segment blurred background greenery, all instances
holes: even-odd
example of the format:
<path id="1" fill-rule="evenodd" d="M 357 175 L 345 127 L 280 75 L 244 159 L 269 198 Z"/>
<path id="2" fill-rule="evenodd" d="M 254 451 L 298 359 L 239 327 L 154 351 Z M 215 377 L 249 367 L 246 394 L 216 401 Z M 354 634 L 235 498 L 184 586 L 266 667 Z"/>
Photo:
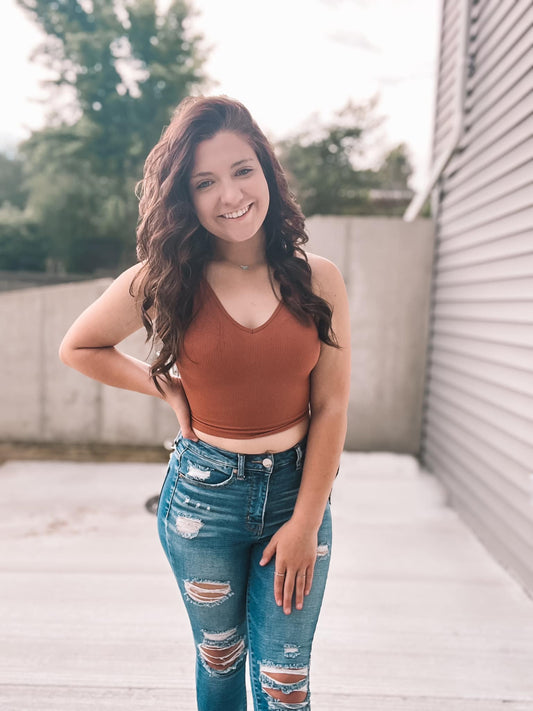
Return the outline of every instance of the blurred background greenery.
<path id="1" fill-rule="evenodd" d="M 142 175 L 144 161 L 182 98 L 191 93 L 209 93 L 210 80 L 205 71 L 206 56 L 200 34 L 191 32 L 188 20 L 194 8 L 187 1 L 173 0 L 164 12 L 158 12 L 155 0 L 129 0 L 118 14 L 109 0 L 93 0 L 90 4 L 72 0 L 16 0 L 18 4 L 45 34 L 46 39 L 35 51 L 32 58 L 52 71 L 53 78 L 46 82 L 52 107 L 54 96 L 67 87 L 72 93 L 74 105 L 50 112 L 45 126 L 17 145 L 15 152 L 0 154 L 0 270 L 40 272 L 58 276 L 69 274 L 112 274 L 135 262 L 135 231 L 139 207 L 133 188 Z M 381 122 L 375 99 L 361 105 L 349 103 L 328 122 L 322 124 L 316 116 L 310 117 L 305 129 L 276 143 L 276 150 L 289 176 L 290 184 L 308 217 L 314 214 L 401 216 L 414 193 L 408 185 L 412 170 L 407 147 L 402 142 L 389 151 L 376 169 L 363 168 L 367 139 Z M 125 86 L 119 68 L 122 62 L 136 69 L 136 86 Z"/>

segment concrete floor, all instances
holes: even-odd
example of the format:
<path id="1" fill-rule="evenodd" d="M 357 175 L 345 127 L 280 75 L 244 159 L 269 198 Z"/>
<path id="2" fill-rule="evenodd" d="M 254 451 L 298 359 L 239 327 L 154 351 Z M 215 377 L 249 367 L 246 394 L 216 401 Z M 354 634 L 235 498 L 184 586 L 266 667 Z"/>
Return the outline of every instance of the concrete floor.
<path id="1" fill-rule="evenodd" d="M 407 455 L 345 453 L 333 496 L 334 538 L 330 579 L 314 647 L 312 674 L 313 711 L 351 710 L 356 711 L 533 711 L 533 601 L 493 559 L 447 505 L 442 487 Z M 159 492 L 166 465 L 13 461 L 0 466 L 0 709 L 7 711 L 125 710 L 194 711 L 192 641 L 175 583 L 157 538 L 155 517 L 144 509 L 145 500 Z"/>

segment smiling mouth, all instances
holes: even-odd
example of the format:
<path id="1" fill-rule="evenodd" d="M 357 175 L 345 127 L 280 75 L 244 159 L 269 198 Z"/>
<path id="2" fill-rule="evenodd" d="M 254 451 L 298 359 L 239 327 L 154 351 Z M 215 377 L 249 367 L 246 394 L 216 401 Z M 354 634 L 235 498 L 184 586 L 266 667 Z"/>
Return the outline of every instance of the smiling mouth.
<path id="1" fill-rule="evenodd" d="M 243 216 L 248 212 L 251 207 L 253 203 L 250 203 L 249 205 L 242 209 L 234 212 L 223 214 L 220 216 L 226 219 L 235 219 L 239 218 Z"/>

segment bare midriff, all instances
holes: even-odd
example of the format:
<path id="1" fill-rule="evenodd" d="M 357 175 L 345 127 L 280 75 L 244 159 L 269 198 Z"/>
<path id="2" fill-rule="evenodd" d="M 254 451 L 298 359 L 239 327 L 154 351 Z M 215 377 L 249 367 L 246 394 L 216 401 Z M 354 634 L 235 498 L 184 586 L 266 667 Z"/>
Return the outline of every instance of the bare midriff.
<path id="1" fill-rule="evenodd" d="M 196 428 L 192 428 L 200 440 L 212 445 L 226 450 L 243 454 L 256 454 L 281 452 L 293 447 L 305 437 L 309 427 L 309 418 L 306 418 L 287 429 L 280 432 L 258 437 L 246 439 L 233 439 L 216 436 L 202 432 Z"/>

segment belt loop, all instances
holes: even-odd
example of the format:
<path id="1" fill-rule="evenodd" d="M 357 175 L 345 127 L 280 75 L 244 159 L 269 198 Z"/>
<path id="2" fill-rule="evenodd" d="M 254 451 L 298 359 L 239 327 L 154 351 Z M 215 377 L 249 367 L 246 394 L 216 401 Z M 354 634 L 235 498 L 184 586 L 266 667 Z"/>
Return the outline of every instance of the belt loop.
<path id="1" fill-rule="evenodd" d="M 303 451 L 300 443 L 298 443 L 295 447 L 296 452 L 297 456 L 296 463 L 296 468 L 299 468 L 301 465 Z"/>
<path id="2" fill-rule="evenodd" d="M 237 455 L 238 461 L 237 470 L 238 468 L 237 477 L 239 479 L 244 479 L 245 477 L 245 455 L 238 453 Z"/>

